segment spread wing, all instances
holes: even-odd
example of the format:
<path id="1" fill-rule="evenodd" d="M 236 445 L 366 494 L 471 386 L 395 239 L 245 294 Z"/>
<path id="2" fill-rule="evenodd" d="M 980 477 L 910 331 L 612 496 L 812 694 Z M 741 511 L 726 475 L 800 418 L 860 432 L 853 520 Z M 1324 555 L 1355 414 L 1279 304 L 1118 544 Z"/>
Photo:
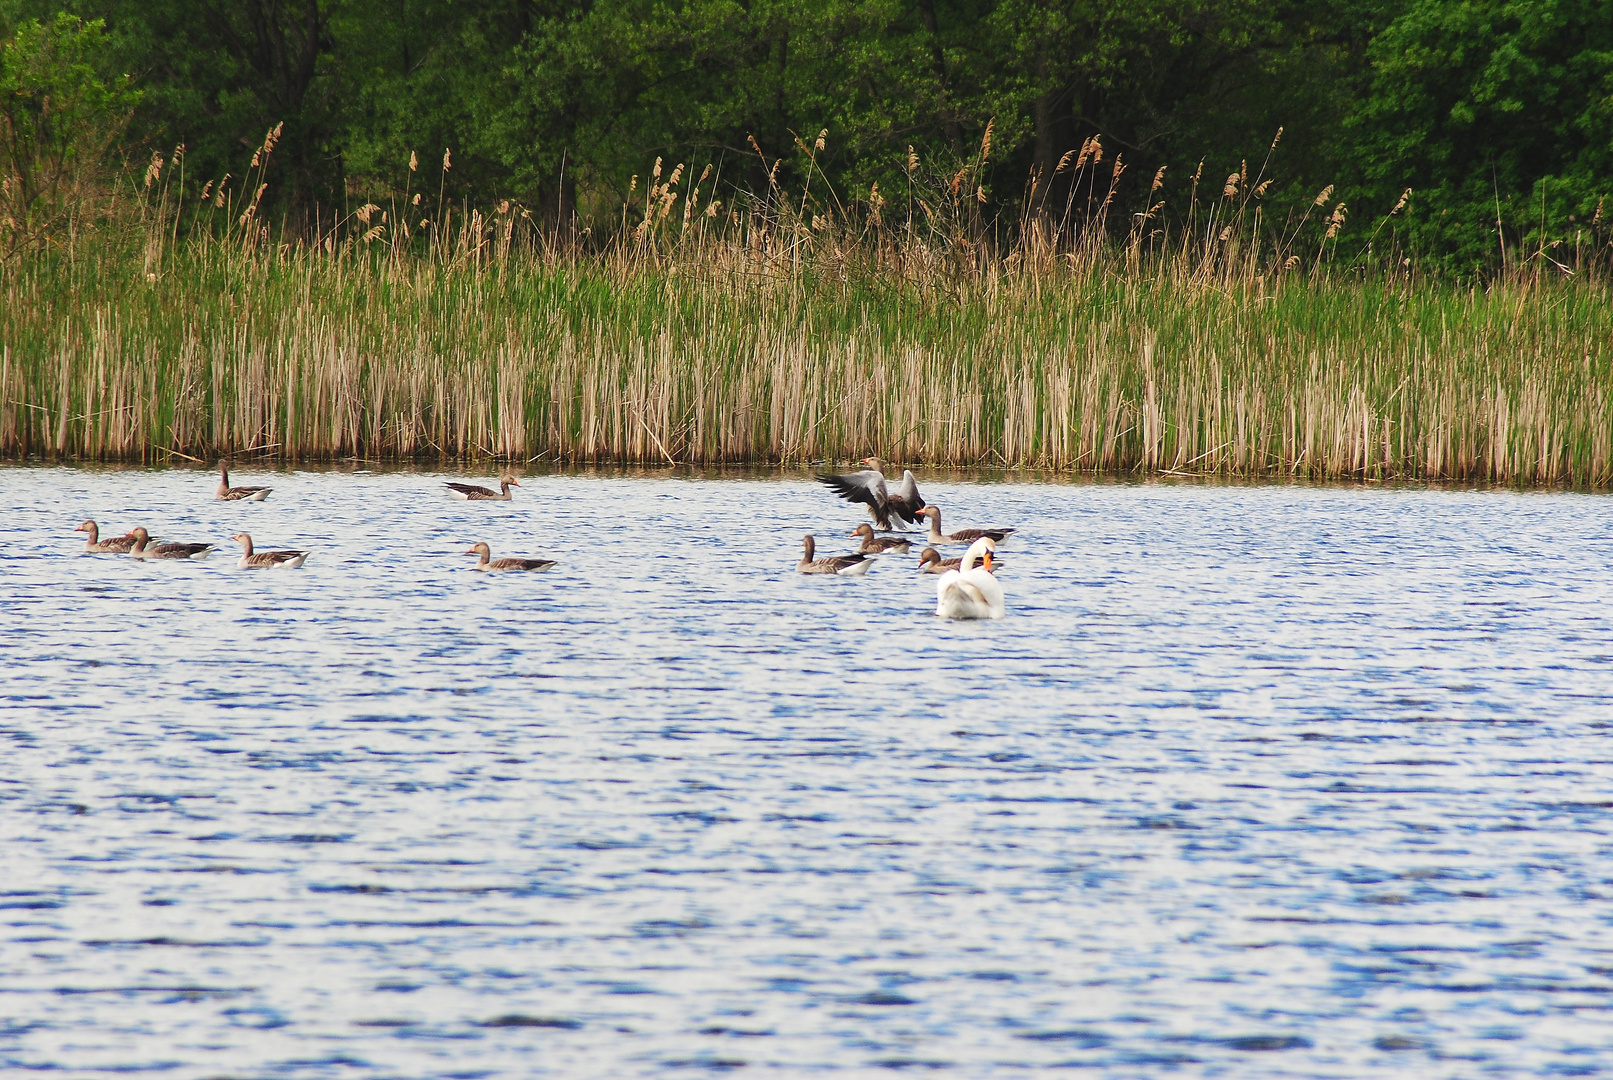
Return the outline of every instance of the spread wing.
<path id="1" fill-rule="evenodd" d="M 493 496 L 494 492 L 487 488 L 475 485 L 448 482 L 443 485 L 466 496 L 476 495 Z"/>
<path id="2" fill-rule="evenodd" d="M 883 515 L 889 502 L 889 496 L 883 475 L 875 470 L 865 470 L 846 474 L 819 474 L 817 479 L 832 489 L 836 494 L 850 502 L 865 504 Z"/>
<path id="3" fill-rule="evenodd" d="M 920 512 L 926 504 L 918 490 L 915 477 L 910 470 L 904 470 L 901 482 L 894 490 L 887 493 L 890 509 L 903 520 L 910 523 L 917 523 Z"/>

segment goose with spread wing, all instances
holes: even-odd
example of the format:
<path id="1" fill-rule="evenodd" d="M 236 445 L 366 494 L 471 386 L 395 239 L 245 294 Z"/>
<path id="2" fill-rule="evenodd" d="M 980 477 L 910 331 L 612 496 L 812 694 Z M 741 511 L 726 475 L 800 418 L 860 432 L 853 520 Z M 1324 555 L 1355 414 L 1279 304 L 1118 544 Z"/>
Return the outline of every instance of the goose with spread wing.
<path id="1" fill-rule="evenodd" d="M 941 530 L 941 511 L 935 505 L 927 505 L 919 512 L 919 516 L 929 518 L 929 533 L 925 541 L 932 546 L 964 544 L 971 544 L 981 538 L 989 538 L 996 542 L 1001 542 L 1014 532 L 1015 528 L 966 529 L 950 534 L 943 534 Z"/>
<path id="2" fill-rule="evenodd" d="M 1005 611 L 1004 590 L 992 573 L 992 559 L 995 543 L 990 537 L 981 537 L 972 544 L 962 558 L 960 570 L 944 572 L 937 584 L 937 617 L 959 620 L 1003 618 Z"/>
<path id="3" fill-rule="evenodd" d="M 815 558 L 815 538 L 811 535 L 806 535 L 803 541 L 803 556 L 797 567 L 800 573 L 817 575 L 860 576 L 867 573 L 875 561 L 868 556 L 860 553 L 841 556 L 831 556 L 820 559 Z"/>
<path id="4" fill-rule="evenodd" d="M 87 536 L 84 550 L 88 553 L 127 553 L 135 546 L 137 539 L 132 533 L 108 538 L 104 540 L 99 539 L 97 523 L 93 520 L 87 520 L 75 529 L 75 531 L 86 532 Z"/>
<path id="5" fill-rule="evenodd" d="M 489 545 L 484 542 L 477 542 L 464 553 L 479 555 L 479 562 L 472 569 L 483 572 L 546 571 L 557 564 L 554 560 L 534 558 L 508 557 L 492 559 Z"/>
<path id="6" fill-rule="evenodd" d="M 511 474 L 506 474 L 500 478 L 500 492 L 495 492 L 488 488 L 474 485 L 451 482 L 444 483 L 454 498 L 470 501 L 511 501 L 510 488 L 522 486 Z"/>
<path id="7" fill-rule="evenodd" d="M 910 470 L 905 470 L 899 484 L 892 484 L 883 474 L 881 461 L 876 457 L 866 457 L 859 462 L 866 467 L 858 472 L 842 474 L 819 474 L 817 479 L 847 501 L 866 505 L 870 515 L 881 531 L 891 531 L 894 522 L 917 523 L 919 511 L 925 504 L 918 491 L 915 478 Z"/>
<path id="8" fill-rule="evenodd" d="M 229 501 L 264 501 L 273 489 L 269 487 L 234 487 L 230 486 L 227 462 L 221 461 L 219 465 L 220 481 L 215 494 L 216 500 Z"/>
<path id="9" fill-rule="evenodd" d="M 168 560 L 189 559 L 199 561 L 204 560 L 216 547 L 212 544 L 169 542 L 153 543 L 144 527 L 137 527 L 130 532 L 136 541 L 129 553 L 132 557 L 149 560 Z"/>
<path id="10" fill-rule="evenodd" d="M 282 550 L 255 552 L 251 535 L 243 532 L 230 537 L 242 545 L 243 553 L 237 564 L 241 568 L 276 568 L 291 569 L 300 568 L 308 556 L 310 552 L 294 550 Z"/>

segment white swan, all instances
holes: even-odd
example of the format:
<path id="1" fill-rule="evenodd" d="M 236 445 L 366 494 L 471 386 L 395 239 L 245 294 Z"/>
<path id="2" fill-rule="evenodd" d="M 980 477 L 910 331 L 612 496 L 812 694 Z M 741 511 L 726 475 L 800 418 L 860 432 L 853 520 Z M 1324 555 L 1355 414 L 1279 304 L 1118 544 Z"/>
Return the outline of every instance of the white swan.
<path id="1" fill-rule="evenodd" d="M 962 558 L 959 570 L 945 572 L 937 583 L 937 616 L 950 619 L 998 619 L 1005 615 L 1004 591 L 990 569 L 995 542 L 987 536 L 973 542 Z"/>

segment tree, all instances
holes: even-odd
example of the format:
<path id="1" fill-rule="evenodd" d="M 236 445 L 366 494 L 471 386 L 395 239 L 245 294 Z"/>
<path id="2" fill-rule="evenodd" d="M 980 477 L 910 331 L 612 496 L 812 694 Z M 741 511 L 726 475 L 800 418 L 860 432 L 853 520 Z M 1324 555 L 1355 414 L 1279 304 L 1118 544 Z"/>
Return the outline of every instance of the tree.
<path id="1" fill-rule="evenodd" d="M 27 21 L 0 48 L 0 240 L 8 254 L 48 242 L 64 220 L 92 206 L 104 192 L 107 168 L 138 98 L 126 79 L 105 76 L 100 63 L 106 50 L 105 25 L 59 12 L 50 22 Z"/>
<path id="2" fill-rule="evenodd" d="M 1521 243 L 1538 251 L 1592 215 L 1613 184 L 1613 0 L 1417 0 L 1371 43 L 1372 82 L 1353 122 L 1367 191 L 1378 204 L 1390 202 L 1406 186 L 1414 189 L 1406 237 L 1411 244 L 1454 268 L 1471 271 L 1494 261 L 1503 242 Z"/>

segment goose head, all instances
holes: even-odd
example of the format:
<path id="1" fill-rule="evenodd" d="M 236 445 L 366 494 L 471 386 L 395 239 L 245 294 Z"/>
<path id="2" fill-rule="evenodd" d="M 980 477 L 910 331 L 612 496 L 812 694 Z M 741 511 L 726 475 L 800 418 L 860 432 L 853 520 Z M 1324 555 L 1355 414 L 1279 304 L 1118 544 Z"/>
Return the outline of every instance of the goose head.
<path id="1" fill-rule="evenodd" d="M 938 507 L 931 505 L 927 505 L 918 512 L 919 517 L 928 518 L 935 523 L 936 528 L 939 528 L 941 513 Z"/>
<path id="2" fill-rule="evenodd" d="M 233 535 L 229 538 L 239 543 L 250 552 L 252 545 L 252 539 L 248 533 L 242 532 Z"/>
<path id="3" fill-rule="evenodd" d="M 859 463 L 866 468 L 878 472 L 882 472 L 883 463 L 881 459 L 875 456 L 870 456 L 860 459 Z"/>
<path id="4" fill-rule="evenodd" d="M 809 534 L 804 537 L 803 542 L 803 547 L 804 551 L 803 562 L 812 562 L 815 554 L 815 541 L 814 536 Z"/>
<path id="5" fill-rule="evenodd" d="M 926 547 L 922 553 L 919 562 L 919 566 L 921 569 L 926 566 L 940 563 L 942 559 L 939 553 L 934 548 Z"/>
<path id="6" fill-rule="evenodd" d="M 851 533 L 847 535 L 851 538 L 873 539 L 874 532 L 871 526 L 866 523 L 862 523 Z"/>
<path id="7" fill-rule="evenodd" d="M 490 557 L 490 546 L 485 542 L 477 542 L 464 553 L 467 554 L 478 555 L 484 558 Z"/>
<path id="8" fill-rule="evenodd" d="M 505 485 L 518 487 L 521 486 L 519 482 L 513 475 L 506 473 L 500 479 L 501 486 Z"/>
<path id="9" fill-rule="evenodd" d="M 130 531 L 130 535 L 138 541 L 143 543 L 149 541 L 150 537 L 146 529 L 142 526 L 138 526 Z"/>
<path id="10" fill-rule="evenodd" d="M 76 531 L 90 533 L 93 537 L 98 531 L 98 525 L 92 520 L 87 520 L 73 530 Z"/>

